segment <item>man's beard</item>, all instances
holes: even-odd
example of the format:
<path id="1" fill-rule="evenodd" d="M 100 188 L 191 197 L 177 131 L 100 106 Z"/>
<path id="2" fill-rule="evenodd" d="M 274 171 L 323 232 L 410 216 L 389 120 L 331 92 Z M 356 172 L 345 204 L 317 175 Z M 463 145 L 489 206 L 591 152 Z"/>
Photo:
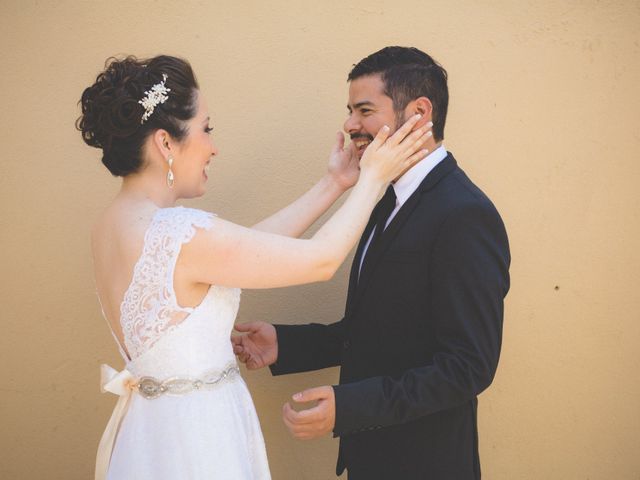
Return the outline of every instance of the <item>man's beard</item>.
<path id="1" fill-rule="evenodd" d="M 352 141 L 362 139 L 368 140 L 370 142 L 374 141 L 373 140 L 373 136 L 369 134 L 365 133 L 355 133 L 350 135 L 351 142 Z"/>
<path id="2" fill-rule="evenodd" d="M 407 121 L 405 114 L 403 110 L 398 111 L 394 109 L 395 117 L 395 127 L 389 132 L 389 136 L 390 136 Z M 358 132 L 350 135 L 351 142 L 359 140 L 366 140 L 370 143 L 373 141 L 374 137 L 372 134 Z"/>
<path id="3" fill-rule="evenodd" d="M 393 133 L 403 125 L 408 120 L 405 116 L 405 112 L 402 110 L 394 110 L 396 118 L 396 128 Z"/>
<path id="4" fill-rule="evenodd" d="M 398 111 L 394 109 L 395 117 L 395 124 L 396 128 L 394 128 L 390 131 L 389 135 L 391 135 L 407 121 L 405 117 L 405 113 L 402 109 Z M 350 135 L 351 141 L 359 139 L 363 139 L 372 142 L 374 138 L 371 134 L 365 133 L 355 133 Z"/>

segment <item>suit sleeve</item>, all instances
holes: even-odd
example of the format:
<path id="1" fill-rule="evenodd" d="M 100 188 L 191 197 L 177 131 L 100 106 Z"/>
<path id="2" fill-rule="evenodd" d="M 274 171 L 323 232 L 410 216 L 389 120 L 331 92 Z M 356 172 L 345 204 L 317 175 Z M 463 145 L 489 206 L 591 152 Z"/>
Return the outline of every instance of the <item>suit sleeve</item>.
<path id="1" fill-rule="evenodd" d="M 437 348 L 430 364 L 409 370 L 399 377 L 374 377 L 352 383 L 334 386 L 336 402 L 336 422 L 333 435 L 343 435 L 408 422 L 433 413 L 460 405 L 474 398 L 491 384 L 496 371 L 501 345 L 503 314 L 503 300 L 509 288 L 509 248 L 504 225 L 492 204 L 466 205 L 451 213 L 441 227 L 430 255 L 428 276 L 429 321 L 433 322 Z"/>
<path id="2" fill-rule="evenodd" d="M 271 374 L 276 375 L 303 372 L 341 365 L 341 354 L 344 337 L 344 320 L 328 325 L 319 324 L 297 325 L 275 325 L 278 343 L 278 358 L 275 364 L 270 366 Z"/>

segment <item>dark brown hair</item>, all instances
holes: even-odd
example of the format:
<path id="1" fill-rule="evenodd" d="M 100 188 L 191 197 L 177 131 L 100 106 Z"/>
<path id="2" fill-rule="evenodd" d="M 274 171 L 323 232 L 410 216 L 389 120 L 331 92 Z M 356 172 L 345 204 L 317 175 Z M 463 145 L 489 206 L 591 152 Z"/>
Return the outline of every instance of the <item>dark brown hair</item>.
<path id="1" fill-rule="evenodd" d="M 348 76 L 348 82 L 364 76 L 379 74 L 384 84 L 384 93 L 392 99 L 396 114 L 401 114 L 410 101 L 423 96 L 429 98 L 433 107 L 432 117 L 434 138 L 438 141 L 443 139 L 449 99 L 446 70 L 430 56 L 418 49 L 411 47 L 390 46 L 382 49 L 368 56 L 355 65 Z"/>
<path id="2" fill-rule="evenodd" d="M 188 133 L 185 122 L 194 117 L 197 111 L 197 99 L 198 85 L 190 65 L 187 61 L 176 57 L 162 55 L 147 59 L 138 59 L 132 56 L 121 59 L 113 58 L 106 59 L 104 71 L 98 75 L 94 84 L 84 90 L 80 101 L 82 114 L 76 122 L 76 128 L 81 131 L 83 140 L 90 146 L 102 149 L 102 162 L 114 176 L 124 176 L 139 171 L 142 165 L 143 147 L 148 136 L 158 129 L 164 129 L 177 141 L 182 140 Z M 170 91 L 165 102 L 156 106 L 153 112 L 145 122 L 141 122 L 145 110 L 139 101 L 145 97 L 145 92 L 163 80 L 163 75 L 167 75 L 165 85 Z"/>

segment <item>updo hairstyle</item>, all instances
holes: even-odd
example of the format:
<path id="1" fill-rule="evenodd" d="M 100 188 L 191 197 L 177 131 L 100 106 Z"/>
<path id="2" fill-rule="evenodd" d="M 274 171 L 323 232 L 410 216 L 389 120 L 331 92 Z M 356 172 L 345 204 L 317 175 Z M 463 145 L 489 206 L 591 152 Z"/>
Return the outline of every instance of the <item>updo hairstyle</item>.
<path id="1" fill-rule="evenodd" d="M 198 85 L 190 65 L 187 61 L 175 57 L 162 55 L 149 59 L 139 60 L 131 55 L 123 59 L 109 58 L 105 64 L 105 70 L 98 75 L 94 84 L 84 90 L 80 102 L 83 113 L 76 122 L 76 128 L 81 131 L 83 139 L 89 146 L 103 149 L 102 162 L 114 176 L 125 176 L 138 171 L 142 165 L 144 144 L 148 136 L 158 129 L 165 129 L 177 142 L 183 139 L 189 133 L 185 122 L 194 117 L 197 112 L 197 97 Z M 157 105 L 148 119 L 141 123 L 145 110 L 139 102 L 152 87 L 163 81 L 163 74 L 168 76 L 164 84 L 170 91 L 165 102 Z"/>

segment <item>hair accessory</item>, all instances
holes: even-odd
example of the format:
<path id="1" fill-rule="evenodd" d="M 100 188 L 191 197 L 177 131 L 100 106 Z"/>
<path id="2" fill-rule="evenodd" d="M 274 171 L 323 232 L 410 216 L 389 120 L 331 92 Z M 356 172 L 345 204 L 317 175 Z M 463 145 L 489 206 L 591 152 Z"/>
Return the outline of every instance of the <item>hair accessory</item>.
<path id="1" fill-rule="evenodd" d="M 142 125 L 151 115 L 153 113 L 156 106 L 165 102 L 168 98 L 167 93 L 172 90 L 165 86 L 165 82 L 168 78 L 166 74 L 163 74 L 163 80 L 157 84 L 153 85 L 151 89 L 145 92 L 145 95 L 138 103 L 144 107 L 145 111 L 141 120 Z"/>
<path id="2" fill-rule="evenodd" d="M 167 159 L 167 160 L 169 167 L 169 169 L 167 173 L 166 181 L 167 185 L 169 188 L 173 188 L 174 182 L 174 174 L 172 170 L 172 165 L 174 160 L 171 154 L 170 153 Z"/>

